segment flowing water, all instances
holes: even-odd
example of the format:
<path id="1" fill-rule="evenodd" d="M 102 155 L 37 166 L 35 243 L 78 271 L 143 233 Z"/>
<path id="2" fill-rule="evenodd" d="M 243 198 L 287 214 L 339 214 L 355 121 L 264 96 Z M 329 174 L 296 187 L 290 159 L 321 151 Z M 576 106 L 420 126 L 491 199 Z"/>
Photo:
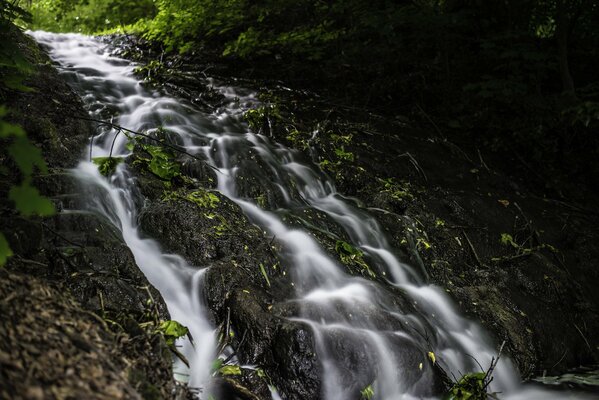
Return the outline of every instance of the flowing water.
<path id="1" fill-rule="evenodd" d="M 350 346 L 364 354 L 376 377 L 372 385 L 376 399 L 394 400 L 426 397 L 433 382 L 433 369 L 426 353 L 432 351 L 445 370 L 457 377 L 466 372 L 479 370 L 477 362 L 487 367 L 498 350 L 478 325 L 462 317 L 442 288 L 427 283 L 418 271 L 398 260 L 376 220 L 353 202 L 337 192 L 333 183 L 317 166 L 303 160 L 298 153 L 249 130 L 242 117 L 244 109 L 258 102 L 251 91 L 215 86 L 230 102 L 213 113 L 201 112 L 186 102 L 143 87 L 134 75 L 131 62 L 110 55 L 106 45 L 96 39 L 79 35 L 32 32 L 32 36 L 47 48 L 62 75 L 82 98 L 93 118 L 112 114 L 117 124 L 132 130 L 150 132 L 161 127 L 178 135 L 177 142 L 189 152 L 203 157 L 218 170 L 218 190 L 238 204 L 251 221 L 276 238 L 282 247 L 281 257 L 291 271 L 296 292 L 292 300 L 300 304 L 301 314 L 294 318 L 310 326 L 314 333 L 316 350 L 324 371 L 322 397 L 331 400 L 345 400 L 355 395 L 355 374 L 346 370 L 352 366 L 338 352 L 338 346 Z M 210 325 L 202 299 L 202 291 L 205 266 L 189 264 L 179 256 L 163 253 L 155 241 L 142 238 L 137 226 L 137 213 L 143 200 L 137 191 L 135 179 L 123 162 L 109 180 L 102 176 L 86 154 L 74 172 L 88 190 L 88 208 L 108 218 L 121 232 L 139 267 L 164 298 L 172 318 L 189 328 L 195 342 L 181 341 L 181 350 L 190 362 L 190 370 L 177 364 L 178 371 L 189 376 L 190 386 L 209 388 L 211 375 L 210 367 L 216 355 L 215 327 Z M 300 214 L 310 208 L 325 214 L 342 229 L 355 247 L 361 250 L 373 270 L 386 278 L 394 291 L 403 293 L 404 303 L 393 300 L 388 287 L 346 273 L 342 265 L 328 255 L 307 231 L 285 225 L 284 214 Z M 492 389 L 504 393 L 502 397 L 515 399 L 564 398 L 564 393 L 554 394 L 520 386 L 518 375 L 509 358 L 503 356 L 494 372 Z M 241 172 L 256 176 L 260 184 L 278 193 L 276 207 L 266 210 L 253 201 L 240 196 L 237 178 Z M 105 128 L 94 138 L 91 150 L 92 156 L 128 156 L 127 137 Z"/>

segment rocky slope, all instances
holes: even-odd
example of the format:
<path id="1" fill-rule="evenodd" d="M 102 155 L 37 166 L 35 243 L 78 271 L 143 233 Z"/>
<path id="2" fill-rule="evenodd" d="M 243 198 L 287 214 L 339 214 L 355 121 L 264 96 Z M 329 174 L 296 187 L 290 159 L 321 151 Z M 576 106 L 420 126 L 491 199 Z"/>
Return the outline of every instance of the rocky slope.
<path id="1" fill-rule="evenodd" d="M 47 57 L 32 40 L 16 30 L 9 33 L 35 68 L 24 83 L 33 90 L 26 92 L 0 88 L 0 95 L 10 112 L 8 120 L 23 127 L 32 143 L 41 149 L 48 167 L 48 173 L 35 175 L 34 185 L 54 203 L 57 213 L 49 218 L 25 218 L 17 214 L 8 198 L 8 190 L 21 179 L 13 162 L 7 155 L 7 141 L 3 140 L 0 152 L 0 161 L 10 170 L 0 180 L 0 229 L 5 235 L 14 253 L 0 274 L 0 397 L 17 399 L 76 398 L 102 399 L 115 398 L 138 398 L 153 399 L 175 397 L 177 390 L 172 374 L 171 353 L 158 329 L 158 320 L 168 319 L 166 307 L 157 291 L 151 286 L 136 266 L 132 255 L 118 234 L 108 222 L 85 212 L 62 212 L 78 208 L 80 191 L 69 171 L 78 161 L 93 130 L 87 122 L 65 116 L 86 115 L 80 100 L 59 76 Z"/>

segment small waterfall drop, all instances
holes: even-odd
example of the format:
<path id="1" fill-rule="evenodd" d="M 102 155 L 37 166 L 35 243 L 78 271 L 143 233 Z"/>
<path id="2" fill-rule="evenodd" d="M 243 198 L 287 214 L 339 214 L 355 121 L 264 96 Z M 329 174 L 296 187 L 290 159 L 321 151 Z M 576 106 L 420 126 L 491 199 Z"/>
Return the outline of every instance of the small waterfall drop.
<path id="1" fill-rule="evenodd" d="M 374 368 L 372 386 L 377 400 L 421 399 L 435 377 L 426 352 L 433 352 L 446 371 L 456 377 L 479 368 L 471 355 L 483 366 L 489 365 L 497 350 L 478 325 L 461 316 L 443 290 L 424 281 L 417 270 L 398 259 L 376 220 L 336 191 L 334 184 L 318 167 L 304 161 L 298 153 L 249 130 L 243 119 L 244 107 L 257 102 L 253 93 L 242 89 L 218 88 L 230 103 L 211 114 L 201 112 L 184 102 L 144 88 L 133 74 L 133 67 L 129 61 L 113 57 L 99 40 L 81 35 L 32 32 L 32 37 L 47 47 L 60 72 L 82 98 L 92 116 L 115 115 L 115 123 L 135 131 L 150 131 L 161 127 L 178 135 L 178 141 L 189 153 L 202 154 L 218 171 L 218 190 L 238 204 L 251 221 L 276 238 L 283 248 L 281 256 L 290 267 L 296 292 L 292 300 L 300 305 L 301 314 L 293 318 L 312 327 L 319 359 L 323 366 L 323 399 L 345 400 L 355 396 L 357 383 L 348 381 L 347 364 L 337 351 L 339 346 L 349 346 Z M 202 298 L 204 265 L 191 266 L 179 256 L 163 253 L 155 241 L 141 237 L 137 224 L 139 198 L 134 177 L 125 164 L 120 164 L 112 177 L 107 180 L 87 158 L 79 164 L 75 173 L 88 189 L 88 208 L 109 219 L 121 232 L 139 267 L 165 299 L 172 317 L 190 329 L 195 342 L 182 341 L 182 353 L 190 360 L 190 386 L 209 387 L 212 360 L 217 356 L 214 327 L 210 325 Z M 355 247 L 364 253 L 376 274 L 385 277 L 388 287 L 364 278 L 347 274 L 341 264 L 331 257 L 307 231 L 286 225 L 282 216 L 288 213 L 300 215 L 306 208 L 323 213 L 342 229 Z M 240 194 L 237 179 L 244 165 L 256 165 L 256 157 L 261 162 L 260 178 L 280 195 L 276 206 L 265 209 Z M 556 399 L 564 397 L 535 389 L 522 389 L 516 370 L 508 357 L 502 357 L 494 373 L 493 390 L 502 392 L 510 399 Z M 104 129 L 93 139 L 92 156 L 127 156 L 126 137 L 111 129 Z M 390 298 L 390 290 L 403 294 L 408 310 Z"/>

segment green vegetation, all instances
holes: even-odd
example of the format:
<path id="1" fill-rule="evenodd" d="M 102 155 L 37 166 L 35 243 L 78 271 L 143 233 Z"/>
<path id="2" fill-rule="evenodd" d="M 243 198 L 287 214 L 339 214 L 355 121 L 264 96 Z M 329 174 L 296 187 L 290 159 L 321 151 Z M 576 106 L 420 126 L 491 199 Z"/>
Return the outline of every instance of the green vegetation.
<path id="1" fill-rule="evenodd" d="M 351 244 L 344 241 L 339 240 L 336 241 L 335 250 L 339 256 L 342 263 L 349 266 L 353 264 L 357 265 L 360 269 L 360 271 L 363 275 L 367 275 L 371 278 L 376 278 L 376 275 L 369 265 L 364 261 L 363 256 L 363 252 L 351 245 Z"/>
<path id="2" fill-rule="evenodd" d="M 465 374 L 451 389 L 446 397 L 447 400 L 485 400 L 488 398 L 487 394 L 485 381 L 487 377 L 486 372 L 481 372 L 477 373 L 473 373 Z"/>
<path id="3" fill-rule="evenodd" d="M 58 32 L 70 32 L 93 33 L 122 30 L 126 26 L 147 18 L 151 19 L 157 12 L 154 2 L 150 0 L 123 1 L 117 0 L 31 0 L 26 2 L 21 0 L 21 5 L 27 8 L 32 17 L 31 22 L 33 27 Z"/>
<path id="4" fill-rule="evenodd" d="M 167 345 L 174 346 L 176 339 L 183 337 L 189 333 L 188 328 L 182 325 L 178 322 L 173 320 L 166 321 L 162 321 L 157 330 L 164 335 Z"/>
<path id="5" fill-rule="evenodd" d="M 375 393 L 373 388 L 372 385 L 369 385 L 360 391 L 361 397 L 362 400 L 371 400 L 374 396 Z"/>
<path id="6" fill-rule="evenodd" d="M 36 173 L 47 173 L 47 167 L 41 150 L 30 142 L 25 131 L 19 126 L 8 121 L 10 112 L 4 105 L 0 104 L 0 142 L 2 146 L 0 158 L 7 156 L 12 160 L 12 166 L 16 166 L 20 180 L 20 185 L 13 184 L 10 188 L 8 196 L 13 203 L 17 211 L 24 216 L 49 216 L 55 212 L 54 206 L 50 200 L 43 196 L 39 192 L 32 184 L 32 179 Z M 11 91 L 32 91 L 22 83 L 26 77 L 33 72 L 33 67 L 25 58 L 21 51 L 11 39 L 16 28 L 12 23 L 16 18 L 26 22 L 30 20 L 30 15 L 15 3 L 4 0 L 0 0 L 0 101 L 4 101 Z M 9 257 L 13 255 L 12 251 L 4 235 L 0 231 L 0 266 L 4 265 Z M 12 177 L 8 165 L 0 170 L 1 176 Z"/>
<path id="7" fill-rule="evenodd" d="M 349 106 L 371 107 L 393 116 L 400 114 L 418 122 L 436 135 L 464 145 L 466 151 L 481 148 L 497 153 L 511 173 L 528 175 L 544 190 L 553 196 L 560 196 L 564 185 L 590 181 L 599 171 L 594 155 L 599 151 L 599 139 L 593 133 L 599 125 L 599 81 L 592 66 L 598 64 L 599 0 L 539 0 L 474 2 L 466 0 L 370 1 L 269 0 L 258 4 L 243 0 L 129 0 L 34 0 L 20 3 L 33 13 L 31 21 L 15 10 L 13 15 L 30 27 L 60 31 L 103 32 L 107 30 L 138 33 L 161 44 L 166 51 L 195 52 L 207 49 L 240 66 L 247 65 L 251 72 L 270 79 L 284 78 L 288 84 L 319 89 Z M 254 130 L 265 133 L 279 112 L 270 105 L 247 112 L 246 118 Z M 353 155 L 344 144 L 336 146 L 335 156 L 320 160 L 324 169 L 334 172 L 337 161 L 352 160 Z M 307 143 L 300 130 L 289 127 L 288 137 L 306 147 Z M 579 177 L 579 182 L 572 182 L 571 176 Z"/>
<path id="8" fill-rule="evenodd" d="M 107 177 L 111 175 L 115 172 L 117 166 L 123 161 L 123 157 L 96 157 L 92 159 L 92 162 L 98 166 L 99 171 L 102 175 Z"/>
<path id="9" fill-rule="evenodd" d="M 151 145 L 142 139 L 137 137 L 129 140 L 128 147 L 131 151 L 137 147 L 141 152 L 137 154 L 136 161 L 134 162 L 141 164 L 150 172 L 165 181 L 169 181 L 175 177 L 180 176 L 180 164 L 175 161 L 174 155 L 170 149 L 160 145 Z M 158 134 L 161 135 L 166 133 L 159 129 Z"/>
<path id="10" fill-rule="evenodd" d="M 220 200 L 217 195 L 211 192 L 204 190 L 196 190 L 186 195 L 184 198 L 189 201 L 195 204 L 201 208 L 216 208 Z"/>

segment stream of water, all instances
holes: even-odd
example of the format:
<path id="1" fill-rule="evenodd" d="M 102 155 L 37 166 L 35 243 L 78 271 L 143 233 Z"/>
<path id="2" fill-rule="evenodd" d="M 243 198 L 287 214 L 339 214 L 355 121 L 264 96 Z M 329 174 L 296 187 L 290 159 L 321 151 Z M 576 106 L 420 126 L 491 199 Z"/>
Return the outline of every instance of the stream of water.
<path id="1" fill-rule="evenodd" d="M 178 143 L 191 153 L 203 156 L 213 166 L 218 168 L 218 190 L 238 204 L 251 221 L 276 238 L 283 248 L 281 256 L 291 271 L 296 291 L 294 300 L 301 305 L 301 315 L 295 318 L 310 326 L 314 333 L 316 349 L 324 371 L 322 397 L 328 400 L 347 400 L 355 394 L 354 382 L 348 382 L 347 363 L 335 350 L 339 337 L 347 344 L 363 349 L 376 369 L 376 379 L 372 384 L 375 399 L 387 400 L 421 398 L 433 381 L 433 370 L 423 349 L 433 352 L 447 371 L 457 377 L 466 372 L 479 370 L 477 362 L 487 367 L 498 350 L 479 326 L 461 315 L 443 289 L 427 283 L 416 270 L 398 259 L 376 220 L 336 191 L 334 184 L 318 167 L 303 160 L 298 153 L 249 130 L 242 117 L 247 106 L 258 103 L 253 93 L 244 89 L 215 86 L 230 102 L 213 113 L 201 112 L 186 102 L 144 87 L 133 73 L 134 66 L 128 61 L 111 56 L 105 44 L 94 38 L 79 35 L 32 32 L 32 36 L 47 48 L 63 77 L 81 97 L 92 116 L 115 115 L 114 122 L 130 130 L 150 132 L 160 127 L 179 136 Z M 217 357 L 215 327 L 211 326 L 202 299 L 203 277 L 207 268 L 201 265 L 190 265 L 180 256 L 163 253 L 156 241 L 142 238 L 137 225 L 140 199 L 135 180 L 125 163 L 119 165 L 115 174 L 109 179 L 102 176 L 86 154 L 74 172 L 88 190 L 88 208 L 108 218 L 121 232 L 139 267 L 164 298 L 172 318 L 189 328 L 195 342 L 181 341 L 181 350 L 190 362 L 190 369 L 177 365 L 178 371 L 189 375 L 190 386 L 210 387 L 212 361 Z M 364 254 L 373 270 L 387 278 L 390 285 L 403 292 L 415 311 L 408 312 L 389 297 L 389 290 L 364 278 L 348 275 L 338 261 L 330 257 L 307 231 L 286 225 L 281 217 L 286 213 L 300 213 L 308 207 L 325 214 L 338 225 Z M 552 393 L 522 386 L 517 372 L 508 357 L 502 357 L 494 372 L 492 389 L 511 399 L 562 399 L 565 393 Z M 241 169 L 256 164 L 256 157 L 260 163 L 259 182 L 280 192 L 280 203 L 268 210 L 239 195 L 237 178 Z M 91 151 L 94 157 L 108 156 L 111 150 L 114 156 L 128 156 L 127 139 L 124 135 L 117 136 L 115 130 L 105 129 L 94 139 Z M 428 337 L 414 332 L 429 332 Z"/>

